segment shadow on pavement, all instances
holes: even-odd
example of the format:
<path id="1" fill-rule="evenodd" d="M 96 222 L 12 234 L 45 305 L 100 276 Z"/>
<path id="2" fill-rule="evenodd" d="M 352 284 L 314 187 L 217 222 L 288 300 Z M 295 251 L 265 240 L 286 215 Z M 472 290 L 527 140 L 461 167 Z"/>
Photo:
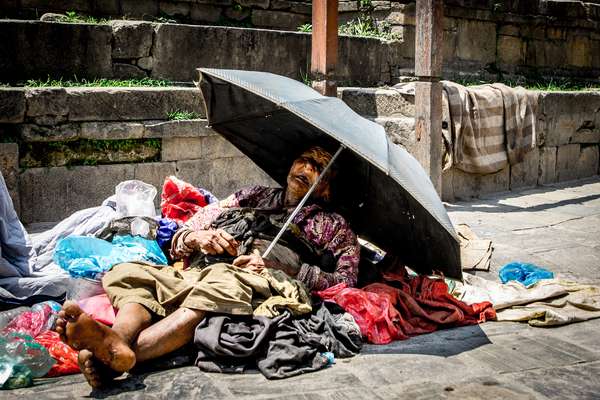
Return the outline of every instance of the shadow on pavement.
<path id="1" fill-rule="evenodd" d="M 437 331 L 429 334 L 412 337 L 407 340 L 395 341 L 386 345 L 365 345 L 360 354 L 413 354 L 430 355 L 442 357 L 448 357 L 472 350 L 485 345 L 492 343 L 479 325 L 474 325 Z"/>
<path id="2" fill-rule="evenodd" d="M 535 212 L 553 209 L 563 206 L 575 204 L 579 205 L 584 202 L 595 200 L 600 198 L 600 194 L 595 194 L 587 196 L 547 203 L 529 207 L 525 207 L 515 206 L 499 203 L 499 200 L 489 200 L 485 199 L 481 200 L 477 200 L 477 204 L 461 203 L 456 203 L 448 204 L 447 209 L 449 211 L 472 211 L 488 213 L 511 212 Z"/>

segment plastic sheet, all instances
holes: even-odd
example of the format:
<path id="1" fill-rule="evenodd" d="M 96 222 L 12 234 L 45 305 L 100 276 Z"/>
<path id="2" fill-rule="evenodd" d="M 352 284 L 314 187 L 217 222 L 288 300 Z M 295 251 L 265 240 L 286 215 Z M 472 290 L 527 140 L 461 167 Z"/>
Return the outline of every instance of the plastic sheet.
<path id="1" fill-rule="evenodd" d="M 95 296 L 77 301 L 82 310 L 89 315 L 95 320 L 110 326 L 114 323 L 116 314 L 115 311 L 106 294 L 102 294 Z"/>
<path id="2" fill-rule="evenodd" d="M 37 304 L 29 311 L 24 311 L 12 319 L 1 332 L 3 336 L 13 333 L 25 334 L 34 337 L 47 330 L 52 329 L 55 321 L 57 312 L 60 310 L 60 304 L 51 301 Z"/>
<path id="3" fill-rule="evenodd" d="M 55 363 L 55 361 L 44 346 L 34 341 L 32 337 L 24 334 L 14 332 L 0 336 L 0 384 L 3 389 L 12 389 L 31 386 L 33 378 L 44 377 Z"/>
<path id="4" fill-rule="evenodd" d="M 35 341 L 39 343 L 47 349 L 50 355 L 56 362 L 51 368 L 45 376 L 50 377 L 59 376 L 69 374 L 79 373 L 80 369 L 78 365 L 78 352 L 60 340 L 59 334 L 53 331 L 46 331 L 36 337 Z"/>
<path id="5" fill-rule="evenodd" d="M 187 221 L 192 216 L 202 207 L 206 206 L 208 203 L 205 195 L 192 185 L 173 176 L 170 176 L 165 179 L 161 196 L 161 206 L 162 216 L 172 219 L 180 223 Z"/>
<path id="6" fill-rule="evenodd" d="M 512 262 L 502 267 L 499 272 L 499 277 L 502 283 L 505 283 L 509 281 L 518 281 L 527 287 L 531 286 L 542 279 L 550 279 L 554 278 L 554 274 L 552 272 L 542 268 L 533 264 L 517 262 Z"/>
<path id="7" fill-rule="evenodd" d="M 57 245 L 54 256 L 55 262 L 73 276 L 78 277 L 94 278 L 99 274 L 107 271 L 114 265 L 125 262 L 138 261 L 143 261 L 161 265 L 167 264 L 166 258 L 156 241 L 142 238 L 138 236 L 125 235 L 113 237 L 112 244 L 103 240 L 91 237 L 77 236 L 72 236 L 62 239 Z"/>

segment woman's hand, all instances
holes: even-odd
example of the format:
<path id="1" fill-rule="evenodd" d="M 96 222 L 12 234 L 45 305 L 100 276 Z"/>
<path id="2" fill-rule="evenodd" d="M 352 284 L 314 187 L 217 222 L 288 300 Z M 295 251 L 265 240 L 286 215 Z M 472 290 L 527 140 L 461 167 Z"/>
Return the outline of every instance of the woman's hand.
<path id="1" fill-rule="evenodd" d="M 232 256 L 236 256 L 239 243 L 228 233 L 222 229 L 215 230 L 195 231 L 190 233 L 186 236 L 184 241 L 187 246 L 196 250 L 198 250 L 205 254 L 216 255 L 227 253 Z"/>
<path id="2" fill-rule="evenodd" d="M 262 257 L 256 248 L 251 254 L 247 255 L 243 255 L 238 257 L 233 261 L 233 265 L 242 268 L 258 273 L 262 271 L 265 267 L 266 269 L 265 261 Z"/>

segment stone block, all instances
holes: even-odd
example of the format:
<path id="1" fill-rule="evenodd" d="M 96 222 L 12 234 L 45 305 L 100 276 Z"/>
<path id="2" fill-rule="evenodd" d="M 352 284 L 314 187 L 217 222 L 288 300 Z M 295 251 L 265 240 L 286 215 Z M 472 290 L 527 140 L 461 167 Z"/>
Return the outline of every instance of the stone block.
<path id="1" fill-rule="evenodd" d="M 229 6 L 233 4 L 233 0 L 195 0 L 196 3 L 205 4 L 210 4 L 216 6 Z"/>
<path id="2" fill-rule="evenodd" d="M 51 9 L 57 11 L 63 11 L 76 10 L 82 13 L 88 13 L 92 11 L 90 1 L 86 0 L 52 0 L 51 2 L 46 0 L 21 0 L 21 7 L 24 8 L 47 9 Z"/>
<path id="3" fill-rule="evenodd" d="M 594 129 L 584 128 L 579 128 L 571 138 L 571 143 L 595 144 L 600 143 L 600 125 Z"/>
<path id="4" fill-rule="evenodd" d="M 556 171 L 556 167 L 557 147 L 540 147 L 539 150 L 540 155 L 539 156 L 540 165 L 539 166 L 539 173 L 538 184 L 550 184 L 555 183 L 557 178 Z"/>
<path id="5" fill-rule="evenodd" d="M 159 1 L 159 12 L 167 15 L 171 17 L 176 17 L 183 18 L 187 17 L 190 13 L 190 4 L 186 3 L 179 2 L 175 3 L 168 1 Z"/>
<path id="6" fill-rule="evenodd" d="M 174 137 L 170 138 L 162 138 L 161 157 L 162 161 L 193 160 L 194 159 L 203 159 L 202 155 L 203 139 L 205 138 L 195 137 Z"/>
<path id="7" fill-rule="evenodd" d="M 543 121 L 543 134 L 545 146 L 557 146 L 579 141 L 584 137 L 589 137 L 584 132 L 587 130 L 597 131 L 600 127 L 600 94 L 593 92 L 553 92 L 540 95 L 539 102 L 540 117 Z"/>
<path id="8" fill-rule="evenodd" d="M 584 3 L 584 7 L 586 8 L 587 18 L 591 20 L 596 20 L 596 21 L 600 20 L 600 4 L 586 3 Z"/>
<path id="9" fill-rule="evenodd" d="M 32 124 L 24 124 L 19 126 L 20 135 L 22 140 L 26 142 L 47 142 L 77 140 L 80 136 L 80 125 L 78 124 L 68 123 L 70 124 L 63 124 L 49 127 Z"/>
<path id="10" fill-rule="evenodd" d="M 503 64 L 506 64 L 511 66 L 515 66 L 523 64 L 525 52 L 525 44 L 520 38 L 512 36 L 498 35 L 497 47 L 498 61 Z"/>
<path id="11" fill-rule="evenodd" d="M 190 4 L 190 17 L 193 21 L 206 22 L 217 22 L 221 18 L 222 12 L 222 8 L 211 5 L 199 4 Z"/>
<path id="12" fill-rule="evenodd" d="M 119 0 L 94 0 L 94 13 L 102 15 L 106 15 L 115 16 L 120 14 Z"/>
<path id="13" fill-rule="evenodd" d="M 566 181 L 576 179 L 578 174 L 577 167 L 578 167 L 580 152 L 580 144 L 569 144 L 567 145 L 559 146 L 557 150 L 556 165 L 557 182 Z"/>
<path id="14" fill-rule="evenodd" d="M 201 158 L 204 159 L 232 158 L 233 157 L 244 157 L 243 153 L 220 135 L 213 135 L 200 138 L 202 143 L 201 150 Z"/>
<path id="15" fill-rule="evenodd" d="M 171 121 L 150 123 L 145 123 L 144 137 L 153 138 L 183 138 L 188 137 L 190 138 L 214 135 L 215 133 L 212 129 L 207 127 L 207 121 L 199 119 L 197 120 Z"/>
<path id="16" fill-rule="evenodd" d="M 252 18 L 251 20 L 254 26 L 288 30 L 296 30 L 301 25 L 312 22 L 310 16 L 306 15 L 287 12 L 263 10 L 254 10 L 252 14 Z"/>
<path id="17" fill-rule="evenodd" d="M 441 197 L 442 201 L 449 202 L 454 202 L 455 200 L 454 192 L 453 187 L 453 170 L 451 169 L 446 171 L 442 171 L 442 179 L 441 177 L 442 182 Z"/>
<path id="18" fill-rule="evenodd" d="M 172 162 L 154 162 L 152 163 L 139 163 L 134 165 L 134 179 L 140 180 L 146 183 L 153 185 L 157 190 L 157 195 L 154 200 L 154 203 L 158 211 L 160 204 L 160 197 L 165 178 L 169 176 L 177 174 L 176 163 Z"/>
<path id="19" fill-rule="evenodd" d="M 231 7 L 226 9 L 224 13 L 227 18 L 237 21 L 242 21 L 250 17 L 252 10 L 250 9 L 245 8 L 241 9 L 236 7 Z"/>
<path id="20" fill-rule="evenodd" d="M 415 127 L 415 119 L 408 117 L 403 118 L 391 117 L 379 117 L 374 119 L 375 122 L 383 126 L 386 132 L 386 133 L 393 143 L 403 146 L 409 153 L 413 153 L 413 148 L 416 144 Z"/>
<path id="21" fill-rule="evenodd" d="M 546 32 L 547 38 L 553 40 L 566 40 L 567 38 L 567 29 L 563 27 L 554 27 L 548 26 Z"/>
<path id="22" fill-rule="evenodd" d="M 459 58 L 466 60 L 478 61 L 484 63 L 493 63 L 496 58 L 496 23 L 471 20 L 464 20 L 458 27 L 458 47 L 456 53 Z"/>
<path id="23" fill-rule="evenodd" d="M 585 9 L 582 1 L 568 0 L 562 0 L 558 1 L 544 1 L 544 7 L 541 8 L 542 13 L 559 19 L 574 18 L 586 18 L 586 9 Z"/>
<path id="24" fill-rule="evenodd" d="M 467 173 L 455 168 L 452 169 L 452 189 L 455 199 L 464 200 L 485 194 L 508 191 L 510 187 L 510 169 L 508 165 L 502 170 L 492 174 L 488 174 L 484 175 Z"/>
<path id="25" fill-rule="evenodd" d="M 140 18 L 157 16 L 159 12 L 158 0 L 121 0 L 121 6 L 122 14 L 126 17 Z"/>
<path id="26" fill-rule="evenodd" d="M 114 193 L 115 186 L 122 181 L 134 178 L 135 164 L 117 164 L 113 165 L 92 166 L 43 168 L 33 168 L 25 170 L 20 176 L 20 192 L 22 208 L 21 220 L 26 224 L 41 222 L 50 222 L 59 221 L 79 210 L 100 205 L 105 199 Z"/>
<path id="27" fill-rule="evenodd" d="M 567 41 L 568 55 L 568 64 L 577 67 L 588 68 L 592 66 L 592 59 L 590 56 L 592 50 L 590 38 L 587 36 L 575 35 L 570 37 Z"/>
<path id="28" fill-rule="evenodd" d="M 308 62 L 310 35 L 273 31 L 201 26 L 161 24 L 157 27 L 155 45 L 153 52 L 154 62 L 152 77 L 183 81 L 198 80 L 197 67 L 215 68 L 226 68 L 250 70 L 262 70 L 294 78 L 298 78 L 299 72 Z M 270 43 L 267 48 L 263 43 Z M 260 9 L 255 12 L 265 12 Z M 221 44 L 228 43 L 227 47 Z"/>
<path id="29" fill-rule="evenodd" d="M 293 2 L 290 11 L 296 13 L 310 15 L 312 14 L 312 3 L 305 2 L 307 3 L 299 2 Z"/>
<path id="30" fill-rule="evenodd" d="M 581 146 L 581 149 L 577 165 L 577 178 L 583 178 L 597 175 L 599 167 L 599 145 L 589 145 L 587 146 Z"/>
<path id="31" fill-rule="evenodd" d="M 257 8 L 268 9 L 270 1 L 268 0 L 236 0 L 237 3 L 244 7 L 253 8 Z"/>
<path id="32" fill-rule="evenodd" d="M 373 11 L 387 11 L 391 9 L 391 2 L 389 1 L 379 1 L 375 0 L 377 1 L 371 1 L 371 6 Z"/>
<path id="33" fill-rule="evenodd" d="M 176 162 L 176 176 L 181 179 L 195 186 L 204 188 L 211 191 L 215 195 L 219 196 L 214 192 L 214 188 L 211 179 L 211 171 L 213 162 L 208 160 L 184 160 Z M 221 194 L 226 196 L 232 193 Z"/>
<path id="34" fill-rule="evenodd" d="M 0 172 L 2 175 L 6 184 L 8 191 L 13 203 L 14 208 L 18 215 L 20 215 L 19 177 L 19 148 L 17 143 L 0 143 Z"/>
<path id="35" fill-rule="evenodd" d="M 112 31 L 110 27 L 106 25 L 48 23 L 32 21 L 19 21 L 5 20 L 0 22 L 0 37 L 11 40 L 0 40 L 0 75 L 4 80 L 13 81 L 41 78 L 46 80 L 49 76 L 69 79 L 75 75 L 79 78 L 108 78 L 112 76 L 111 48 Z"/>
<path id="36" fill-rule="evenodd" d="M 0 88 L 0 123 L 18 123 L 23 122 L 26 108 L 25 95 L 25 90 L 13 88 Z"/>
<path id="37" fill-rule="evenodd" d="M 540 51 L 543 49 L 543 60 L 536 59 L 536 64 L 532 65 L 555 67 L 563 67 L 569 64 L 569 55 L 573 53 L 568 47 L 567 41 L 549 40 L 543 42 L 543 47 Z M 537 55 L 536 53 L 536 58 L 542 58 Z"/>
<path id="38" fill-rule="evenodd" d="M 147 73 L 142 69 L 136 66 L 131 64 L 121 63 L 113 63 L 113 77 L 117 79 L 139 79 L 147 77 Z"/>
<path id="39" fill-rule="evenodd" d="M 358 2 L 354 1 L 340 1 L 338 4 L 338 11 L 341 12 L 347 12 L 358 11 Z"/>
<path id="40" fill-rule="evenodd" d="M 138 67 L 142 68 L 142 69 L 147 71 L 152 70 L 154 61 L 153 57 L 143 57 L 139 59 L 138 58 L 137 63 Z"/>
<path id="41" fill-rule="evenodd" d="M 515 36 L 520 36 L 520 29 L 518 25 L 508 24 L 498 25 L 498 35 Z"/>
<path id="42" fill-rule="evenodd" d="M 410 14 L 402 11 L 392 11 L 386 16 L 385 21 L 393 25 L 410 25 L 415 26 L 415 17 L 414 13 Z"/>
<path id="43" fill-rule="evenodd" d="M 115 20 L 110 23 L 113 34 L 112 58 L 125 59 L 145 57 L 149 56 L 153 40 L 154 29 L 151 23 L 133 21 Z"/>
<path id="44" fill-rule="evenodd" d="M 67 88 L 70 113 L 68 118 L 72 121 L 98 121 L 145 120 L 166 119 L 168 113 L 176 110 L 202 112 L 204 109 L 200 92 L 194 88 L 173 87 L 169 88 L 138 87 L 140 88 Z"/>
<path id="45" fill-rule="evenodd" d="M 405 117 L 414 118 L 415 112 L 414 95 L 401 95 L 398 91 L 389 89 L 361 88 L 340 88 L 338 91 L 338 97 L 342 100 L 352 109 L 359 114 L 364 116 L 381 117 L 391 117 L 400 118 Z"/>
<path id="46" fill-rule="evenodd" d="M 55 116 L 55 121 L 59 122 L 65 119 L 69 112 L 66 90 L 62 88 L 41 88 L 39 89 L 29 89 L 25 92 L 25 96 L 27 105 L 27 117 L 49 117 L 50 120 Z"/>
<path id="47" fill-rule="evenodd" d="M 230 158 L 220 158 L 212 161 L 212 167 L 210 171 L 212 189 L 213 193 L 219 198 L 223 198 L 243 187 L 254 185 L 278 186 L 272 179 L 247 157 L 234 157 Z"/>
<path id="48" fill-rule="evenodd" d="M 521 162 L 510 166 L 510 189 L 512 190 L 529 187 L 533 187 L 537 185 L 540 165 L 540 155 L 538 149 L 534 148 L 526 154 L 524 160 Z"/>
<path id="49" fill-rule="evenodd" d="M 128 122 L 84 122 L 80 124 L 80 137 L 84 139 L 105 140 L 115 140 L 138 139 L 144 137 L 144 126 L 142 123 Z"/>
<path id="50" fill-rule="evenodd" d="M 291 2 L 293 1 L 283 0 L 271 0 L 270 3 L 270 8 L 274 10 L 286 10 L 290 8 L 293 3 Z"/>

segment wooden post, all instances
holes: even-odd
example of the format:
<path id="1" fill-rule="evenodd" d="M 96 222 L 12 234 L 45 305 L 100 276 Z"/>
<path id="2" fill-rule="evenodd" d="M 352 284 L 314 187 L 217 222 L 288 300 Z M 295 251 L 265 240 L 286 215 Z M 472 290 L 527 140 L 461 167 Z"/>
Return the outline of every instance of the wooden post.
<path id="1" fill-rule="evenodd" d="M 443 0 L 416 0 L 416 27 L 415 60 L 415 74 L 418 80 L 415 85 L 415 130 L 417 142 L 416 151 L 416 156 L 430 176 L 432 182 L 438 193 L 441 194 L 442 146 L 442 85 L 440 81 L 442 73 L 443 33 Z"/>
<path id="2" fill-rule="evenodd" d="M 338 40 L 338 0 L 313 0 L 312 7 L 312 39 L 311 62 L 311 73 L 314 80 L 313 87 L 323 95 L 333 97 L 337 96 L 337 87 L 336 83 L 333 79 L 337 62 Z"/>

